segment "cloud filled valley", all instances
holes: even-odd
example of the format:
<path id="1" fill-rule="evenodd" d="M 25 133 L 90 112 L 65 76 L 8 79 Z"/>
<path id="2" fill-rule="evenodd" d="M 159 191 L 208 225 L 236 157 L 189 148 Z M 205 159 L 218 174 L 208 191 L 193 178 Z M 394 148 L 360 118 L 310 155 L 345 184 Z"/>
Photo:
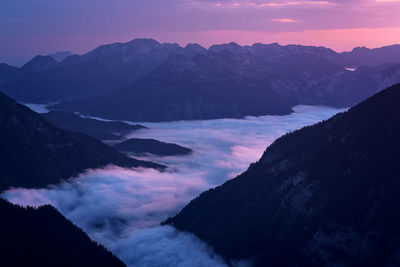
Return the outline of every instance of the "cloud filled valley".
<path id="1" fill-rule="evenodd" d="M 0 266 L 115 267 L 155 267 L 374 266 L 400 266 L 400 141 L 400 111 L 400 0 L 149 0 L 145 1 L 111 0 L 94 1 L 3 0 L 0 11 L 0 162 Z"/>
<path id="2" fill-rule="evenodd" d="M 244 119 L 224 119 L 204 121 L 185 121 L 158 123 L 143 123 L 148 128 L 133 133 L 129 137 L 152 138 L 185 146 L 190 148 L 195 152 L 188 156 L 159 157 L 151 156 L 141 158 L 166 165 L 170 168 L 163 172 L 151 169 L 126 169 L 110 165 L 103 169 L 89 170 L 60 184 L 41 189 L 30 189 L 16 188 L 7 191 L 1 196 L 15 203 L 36 206 L 46 204 L 50 204 L 57 208 L 61 213 L 80 227 L 92 238 L 104 245 L 130 266 L 225 266 L 224 261 L 205 244 L 191 234 L 180 232 L 169 226 L 158 226 L 162 221 L 175 214 L 192 199 L 205 190 L 219 185 L 242 172 L 262 155 L 266 147 L 282 134 L 328 118 L 342 110 L 324 107 L 297 106 L 294 113 L 284 116 L 248 117 Z M 244 260 L 237 265 L 248 265 Z"/>

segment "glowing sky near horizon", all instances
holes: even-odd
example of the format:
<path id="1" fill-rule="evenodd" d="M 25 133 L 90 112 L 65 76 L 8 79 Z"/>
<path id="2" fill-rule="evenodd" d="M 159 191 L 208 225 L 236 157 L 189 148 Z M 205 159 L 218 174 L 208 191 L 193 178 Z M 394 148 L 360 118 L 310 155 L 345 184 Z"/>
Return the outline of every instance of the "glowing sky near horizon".
<path id="1" fill-rule="evenodd" d="M 142 37 L 150 37 L 162 42 L 176 42 L 183 45 L 193 41 L 205 46 L 213 44 L 234 41 L 240 44 L 266 43 L 277 42 L 284 44 L 292 43 L 310 45 L 323 45 L 339 51 L 348 50 L 356 46 L 377 47 L 396 43 L 400 43 L 400 0 L 262 0 L 84 0 L 2 0 L 0 6 L 0 61 L 16 65 L 20 65 L 36 54 L 46 54 L 64 50 L 69 50 L 78 54 L 86 52 L 101 44 L 129 40 Z"/>

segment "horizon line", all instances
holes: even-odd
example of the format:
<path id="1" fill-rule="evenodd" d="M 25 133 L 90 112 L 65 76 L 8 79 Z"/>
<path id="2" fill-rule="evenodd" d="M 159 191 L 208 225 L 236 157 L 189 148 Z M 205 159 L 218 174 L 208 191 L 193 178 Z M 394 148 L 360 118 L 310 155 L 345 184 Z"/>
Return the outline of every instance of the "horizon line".
<path id="1" fill-rule="evenodd" d="M 110 42 L 98 45 L 91 49 L 86 52 L 80 53 L 75 53 L 71 50 L 61 50 L 50 52 L 47 54 L 39 53 L 33 56 L 23 64 L 19 65 L 10 64 L 5 62 L 0 62 L 0 64 L 4 64 L 15 67 L 20 68 L 24 65 L 29 62 L 33 59 L 38 56 L 50 56 L 53 54 L 63 52 L 68 52 L 73 55 L 82 56 L 91 52 L 100 47 L 112 45 L 117 44 L 127 44 L 136 40 L 150 40 L 155 41 L 160 44 L 164 44 L 177 45 L 182 48 L 185 48 L 189 45 L 198 45 L 207 50 L 214 46 L 234 44 L 243 47 L 251 47 L 255 45 L 272 45 L 276 44 L 282 47 L 293 46 L 312 47 L 329 49 L 338 54 L 347 53 L 351 52 L 358 48 L 371 50 L 385 48 L 387 47 L 400 46 L 400 43 L 394 43 L 376 47 L 358 46 L 353 47 L 351 50 L 347 50 L 339 51 L 329 47 L 321 45 L 310 45 L 298 43 L 281 44 L 279 41 L 266 43 L 260 42 L 255 42 L 250 45 L 246 44 L 241 44 L 238 42 L 233 41 L 217 43 L 209 45 L 203 45 L 197 42 L 164 42 L 160 41 L 155 38 L 151 37 L 137 37 L 128 41 L 122 41 Z"/>

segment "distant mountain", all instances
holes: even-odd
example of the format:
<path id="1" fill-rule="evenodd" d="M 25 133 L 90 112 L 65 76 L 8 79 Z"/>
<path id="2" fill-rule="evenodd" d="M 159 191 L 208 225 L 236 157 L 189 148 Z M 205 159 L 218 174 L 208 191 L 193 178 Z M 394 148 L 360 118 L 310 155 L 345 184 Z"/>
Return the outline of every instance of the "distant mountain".
<path id="1" fill-rule="evenodd" d="M 384 64 L 382 65 L 372 67 L 368 66 L 364 66 L 360 67 L 354 71 L 346 71 L 328 79 L 326 77 L 321 79 L 313 85 L 311 90 L 315 94 L 307 94 L 305 90 L 300 91 L 300 97 L 296 97 L 298 101 L 304 104 L 313 104 L 317 103 L 323 105 L 338 107 L 348 107 L 353 106 L 383 89 L 400 82 L 400 73 L 396 72 L 387 72 L 396 65 Z M 322 88 L 321 90 L 317 90 L 317 88 Z M 388 83 L 390 79 L 391 83 Z"/>
<path id="2" fill-rule="evenodd" d="M 328 48 L 311 46 L 291 45 L 282 46 L 276 43 L 270 44 L 262 44 L 258 43 L 251 46 L 241 46 L 235 43 L 230 43 L 228 44 L 214 45 L 210 47 L 209 51 L 219 52 L 223 50 L 228 50 L 234 53 L 252 53 L 256 55 L 261 52 L 263 54 L 273 58 L 278 57 L 285 56 L 286 54 L 290 54 L 294 55 L 300 53 L 306 53 L 311 55 L 315 55 L 326 58 L 339 64 L 344 67 L 353 67 L 357 68 L 361 66 L 376 66 L 384 64 L 392 64 L 400 62 L 400 44 L 371 49 L 364 47 L 356 47 L 351 51 L 338 53 Z"/>
<path id="3" fill-rule="evenodd" d="M 37 209 L 29 208 L 26 209 L 12 204 L 0 198 L 0 212 L 1 216 L 0 225 L 0 266 L 90 266 L 125 266 L 118 258 L 101 246 L 94 242 L 80 229 L 73 224 L 60 214 L 57 210 L 50 206 L 44 206 Z"/>
<path id="4" fill-rule="evenodd" d="M 59 129 L 25 106 L 18 104 L 7 96 L 0 93 L 0 191 L 12 187 L 43 187 L 53 183 L 57 183 L 89 168 L 96 168 L 111 164 L 127 167 L 141 167 L 163 168 L 163 166 L 149 162 L 135 160 L 127 157 L 99 141 L 84 134 L 70 132 Z"/>
<path id="5" fill-rule="evenodd" d="M 20 101 L 31 102 L 56 102 L 87 97 L 97 95 L 115 90 L 128 85 L 138 78 L 148 73 L 153 70 L 166 60 L 170 53 L 185 53 L 183 48 L 176 44 L 161 44 L 154 40 L 148 39 L 136 39 L 127 43 L 117 43 L 101 46 L 83 55 L 76 55 L 70 56 L 60 63 L 48 55 L 48 57 L 57 62 L 51 68 L 45 63 L 47 69 L 39 73 L 35 72 L 21 72 L 19 77 L 8 83 L 3 92 Z M 36 61 L 36 57 L 32 60 Z"/>
<path id="6" fill-rule="evenodd" d="M 397 139 L 400 134 L 400 114 L 398 106 L 400 99 L 400 83 L 379 93 L 347 111 L 337 115 L 326 121 L 288 134 L 276 140 L 265 152 L 259 161 L 251 165 L 246 172 L 218 187 L 203 193 L 191 202 L 175 217 L 168 219 L 166 223 L 174 225 L 178 229 L 191 232 L 210 244 L 227 259 L 248 259 L 253 261 L 256 266 L 397 266 L 400 262 L 400 216 L 398 205 L 400 198 L 400 144 Z"/>
<path id="7" fill-rule="evenodd" d="M 349 67 L 370 66 L 374 66 L 386 63 L 400 63 L 400 43 L 395 45 L 387 46 L 379 48 L 370 49 L 365 47 L 358 47 L 349 52 L 342 52 L 340 55 L 341 59 L 341 63 Z"/>
<path id="8" fill-rule="evenodd" d="M 19 69 L 16 67 L 12 66 L 2 63 L 0 63 L 0 91 L 1 91 L 3 87 L 7 85 L 7 83 L 17 78 L 19 74 Z"/>
<path id="9" fill-rule="evenodd" d="M 22 73 L 32 73 L 30 72 L 36 73 L 43 72 L 54 67 L 58 66 L 59 64 L 53 57 L 49 56 L 44 56 L 38 55 L 31 60 L 27 63 L 23 65 L 20 69 Z"/>
<path id="10" fill-rule="evenodd" d="M 139 121 L 161 121 L 222 118 L 232 117 L 239 118 L 249 115 L 280 115 L 292 112 L 291 107 L 298 104 L 325 105 L 337 107 L 346 107 L 354 105 L 382 89 L 387 85 L 384 74 L 392 64 L 387 64 L 371 67 L 360 67 L 354 71 L 348 71 L 341 65 L 336 53 L 330 49 L 314 47 L 268 45 L 256 44 L 250 47 L 243 47 L 230 42 L 230 44 L 213 46 L 205 53 L 190 56 L 177 54 L 171 54 L 168 59 L 152 72 L 135 81 L 132 85 L 111 93 L 87 99 L 57 105 L 52 108 L 73 112 L 77 111 L 86 114 L 112 119 Z M 392 71 L 391 82 L 400 82 L 400 75 Z"/>
<path id="11" fill-rule="evenodd" d="M 194 43 L 190 43 L 185 46 L 186 54 L 191 55 L 202 54 L 207 53 L 207 49 L 203 47 L 198 44 Z"/>
<path id="12" fill-rule="evenodd" d="M 102 121 L 94 119 L 86 118 L 82 118 L 81 116 L 70 113 L 63 112 L 59 111 L 52 111 L 47 113 L 41 114 L 45 119 L 56 126 L 62 129 L 75 132 L 80 132 L 84 133 L 101 140 L 119 140 L 123 139 L 125 135 L 138 130 L 147 128 L 141 125 L 131 125 L 126 123 L 114 121 Z"/>
<path id="13" fill-rule="evenodd" d="M 134 138 L 124 141 L 113 146 L 116 149 L 122 152 L 126 152 L 131 154 L 138 155 L 150 154 L 162 156 L 170 156 L 187 155 L 192 153 L 191 149 L 174 144 L 162 142 L 152 139 L 143 139 Z"/>
<path id="14" fill-rule="evenodd" d="M 218 57 L 212 57 L 204 55 L 198 55 L 191 57 L 175 54 L 171 54 L 169 58 L 154 71 L 135 82 L 130 86 L 109 94 L 88 99 L 54 106 L 53 109 L 72 111 L 78 110 L 84 114 L 96 114 L 96 116 L 111 119 L 138 121 L 164 121 L 202 119 L 210 119 L 230 117 L 243 117 L 249 115 L 271 114 L 278 115 L 287 114 L 292 112 L 290 105 L 274 91 L 264 89 L 259 85 L 246 80 L 235 73 L 233 68 L 240 67 L 247 68 L 239 63 L 235 55 L 226 50 L 217 56 L 224 58 L 220 61 Z"/>
<path id="15" fill-rule="evenodd" d="M 70 56 L 60 63 L 51 57 L 37 57 L 18 70 L 18 75 L 8 79 L 0 88 L 4 92 L 20 101 L 33 103 L 72 102 L 55 107 L 60 110 L 76 111 L 108 118 L 141 121 L 156 121 L 242 117 L 247 115 L 286 114 L 291 112 L 290 106 L 301 104 L 324 105 L 339 107 L 347 107 L 355 104 L 384 88 L 381 77 L 384 69 L 400 62 L 400 45 L 396 45 L 374 49 L 357 48 L 350 52 L 338 53 L 328 48 L 296 45 L 282 46 L 278 44 L 255 44 L 251 46 L 241 46 L 235 43 L 214 45 L 207 49 L 197 44 L 192 44 L 182 47 L 177 44 L 163 44 L 151 39 L 136 39 L 130 42 L 103 45 L 83 55 Z M 358 69 L 352 73 L 344 68 Z M 400 82 L 400 77 L 395 77 L 394 82 Z"/>
<path id="16" fill-rule="evenodd" d="M 50 54 L 47 56 L 53 57 L 57 62 L 61 62 L 67 58 L 68 57 L 74 55 L 69 51 L 59 51 L 61 52 L 52 53 L 54 54 Z"/>

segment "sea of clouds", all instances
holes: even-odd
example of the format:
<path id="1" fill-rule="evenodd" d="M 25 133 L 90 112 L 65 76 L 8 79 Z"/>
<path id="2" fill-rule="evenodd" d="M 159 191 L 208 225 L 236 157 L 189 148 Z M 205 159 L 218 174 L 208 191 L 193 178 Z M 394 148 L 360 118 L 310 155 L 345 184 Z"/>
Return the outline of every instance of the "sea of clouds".
<path id="1" fill-rule="evenodd" d="M 342 110 L 325 107 L 297 106 L 294 113 L 284 116 L 272 116 L 250 117 L 243 119 L 224 119 L 204 121 L 185 121 L 158 123 L 140 123 L 149 128 L 132 133 L 129 137 L 142 138 L 152 138 L 167 142 L 176 143 L 190 148 L 195 152 L 190 156 L 162 157 L 150 156 L 142 158 L 170 166 L 167 171 L 161 172 L 151 169 L 126 169 L 114 166 L 109 166 L 103 169 L 89 170 L 60 184 L 41 189 L 27 189 L 19 188 L 6 191 L 2 196 L 15 203 L 33 206 L 48 204 L 55 206 L 61 213 L 80 227 L 92 238 L 107 247 L 129 266 L 226 266 L 225 262 L 209 247 L 192 234 L 181 232 L 170 226 L 160 226 L 161 222 L 174 215 L 192 199 L 205 190 L 221 184 L 247 169 L 248 165 L 260 158 L 266 147 L 278 137 L 290 131 L 327 119 Z M 239 261 L 234 265 L 245 266 L 251 263 L 244 261 Z"/>

